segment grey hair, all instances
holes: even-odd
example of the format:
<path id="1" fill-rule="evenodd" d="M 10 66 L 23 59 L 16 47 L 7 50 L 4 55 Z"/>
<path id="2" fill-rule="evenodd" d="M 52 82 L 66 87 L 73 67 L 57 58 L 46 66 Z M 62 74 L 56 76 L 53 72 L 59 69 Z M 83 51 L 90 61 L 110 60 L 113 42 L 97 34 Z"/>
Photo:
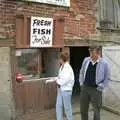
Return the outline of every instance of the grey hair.
<path id="1" fill-rule="evenodd" d="M 97 50 L 95 51 L 100 52 L 101 52 L 102 48 L 101 46 L 91 46 L 89 47 L 89 51 Z"/>

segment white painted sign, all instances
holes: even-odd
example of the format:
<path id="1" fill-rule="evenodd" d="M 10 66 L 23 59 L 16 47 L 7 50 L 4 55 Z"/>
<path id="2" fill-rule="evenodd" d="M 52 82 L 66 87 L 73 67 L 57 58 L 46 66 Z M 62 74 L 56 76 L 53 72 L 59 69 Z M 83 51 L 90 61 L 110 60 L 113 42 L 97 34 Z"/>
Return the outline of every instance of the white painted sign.
<path id="1" fill-rule="evenodd" d="M 50 47 L 52 46 L 53 36 L 53 19 L 51 18 L 35 17 L 31 17 L 31 36 L 30 43 L 30 47 Z"/>
<path id="2" fill-rule="evenodd" d="M 70 0 L 26 0 L 24 1 L 29 1 L 43 3 L 52 4 L 62 6 L 70 7 Z"/>

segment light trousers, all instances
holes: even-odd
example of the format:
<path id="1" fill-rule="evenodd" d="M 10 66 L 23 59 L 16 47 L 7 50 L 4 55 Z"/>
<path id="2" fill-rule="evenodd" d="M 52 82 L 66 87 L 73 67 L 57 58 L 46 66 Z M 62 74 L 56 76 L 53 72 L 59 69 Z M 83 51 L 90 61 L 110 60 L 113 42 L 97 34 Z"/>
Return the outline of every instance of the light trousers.
<path id="1" fill-rule="evenodd" d="M 57 90 L 57 94 L 56 109 L 56 116 L 57 120 L 63 120 L 63 106 L 64 108 L 64 109 L 67 120 L 73 120 L 72 115 L 72 107 L 71 103 L 72 91 L 61 91 L 59 87 Z"/>

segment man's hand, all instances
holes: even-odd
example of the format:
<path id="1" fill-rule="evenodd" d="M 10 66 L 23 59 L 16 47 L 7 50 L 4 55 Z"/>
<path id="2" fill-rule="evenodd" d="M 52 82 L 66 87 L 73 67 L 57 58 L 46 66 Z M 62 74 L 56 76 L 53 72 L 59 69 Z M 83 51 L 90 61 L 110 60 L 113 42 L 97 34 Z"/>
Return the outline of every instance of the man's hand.
<path id="1" fill-rule="evenodd" d="M 97 90 L 101 92 L 102 92 L 103 89 L 101 87 L 97 87 Z"/>

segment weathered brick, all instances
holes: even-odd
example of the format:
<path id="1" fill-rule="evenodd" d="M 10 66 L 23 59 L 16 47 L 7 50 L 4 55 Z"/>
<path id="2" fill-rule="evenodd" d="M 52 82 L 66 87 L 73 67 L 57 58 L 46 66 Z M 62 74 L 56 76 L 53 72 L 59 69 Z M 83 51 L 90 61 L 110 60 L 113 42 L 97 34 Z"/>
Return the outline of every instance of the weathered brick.
<path id="1" fill-rule="evenodd" d="M 28 16 L 38 16 L 53 17 L 53 18 L 56 16 L 64 16 L 65 18 L 65 32 L 64 36 L 69 36 L 73 37 L 75 36 L 77 37 L 81 36 L 95 33 L 95 23 L 96 25 L 95 13 L 96 7 L 95 9 L 96 0 L 71 0 L 71 7 L 69 8 L 62 7 L 51 5 L 29 2 L 31 3 L 23 2 L 17 2 L 13 0 L 1 0 L 0 4 L 1 16 L 0 20 L 0 24 L 15 24 L 15 16 L 18 14 L 22 14 Z"/>

